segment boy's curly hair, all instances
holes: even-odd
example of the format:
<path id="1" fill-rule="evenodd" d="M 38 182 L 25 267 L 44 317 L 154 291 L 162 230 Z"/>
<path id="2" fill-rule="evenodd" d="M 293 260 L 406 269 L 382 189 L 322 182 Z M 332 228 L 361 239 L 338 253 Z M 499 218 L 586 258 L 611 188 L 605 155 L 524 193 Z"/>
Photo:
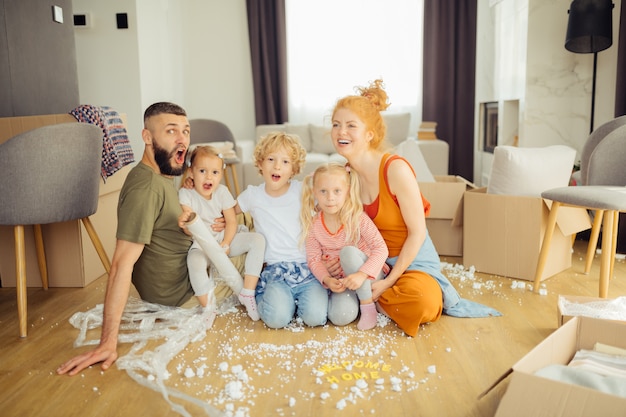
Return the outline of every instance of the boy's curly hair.
<path id="1" fill-rule="evenodd" d="M 255 148 L 253 156 L 255 165 L 262 176 L 262 172 L 261 167 L 263 162 L 269 154 L 280 148 L 284 148 L 291 158 L 293 169 L 293 176 L 298 175 L 302 170 L 305 163 L 306 151 L 302 145 L 297 135 L 293 135 L 282 132 L 271 132 L 260 139 Z"/>

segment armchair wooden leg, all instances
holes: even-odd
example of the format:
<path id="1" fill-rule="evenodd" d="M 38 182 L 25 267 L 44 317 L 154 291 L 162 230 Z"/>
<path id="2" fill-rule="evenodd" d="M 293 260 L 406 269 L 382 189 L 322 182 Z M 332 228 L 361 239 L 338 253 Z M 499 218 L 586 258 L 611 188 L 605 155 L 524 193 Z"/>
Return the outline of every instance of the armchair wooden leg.
<path id="1" fill-rule="evenodd" d="M 599 234 L 601 228 L 604 212 L 604 210 L 596 210 L 595 212 L 593 224 L 586 255 L 586 259 L 584 271 L 584 274 L 588 274 L 591 268 L 592 263 L 594 258 L 598 240 Z"/>
<path id="2" fill-rule="evenodd" d="M 619 219 L 619 212 L 615 210 L 613 222 L 612 241 L 611 266 L 610 269 L 609 279 L 612 279 L 614 274 L 614 267 L 617 247 L 617 243 Z"/>
<path id="3" fill-rule="evenodd" d="M 46 260 L 45 250 L 43 242 L 42 228 L 41 225 L 34 225 L 33 228 L 34 228 L 35 244 L 39 268 L 43 289 L 47 290 L 49 286 L 48 274 Z"/>
<path id="4" fill-rule="evenodd" d="M 27 293 L 26 268 L 24 234 L 24 225 L 16 225 L 14 228 L 15 252 L 16 260 L 16 281 L 17 305 L 20 337 L 27 337 Z"/>
<path id="5" fill-rule="evenodd" d="M 111 266 L 109 259 L 97 234 L 88 216 L 82 219 L 82 221 L 84 226 L 98 254 L 107 274 L 111 273 L 110 272 Z"/>
<path id="6" fill-rule="evenodd" d="M 231 193 L 232 195 L 233 191 L 233 188 L 229 179 L 229 176 L 227 170 L 225 170 L 224 173 L 224 178 L 225 184 L 228 189 Z"/>
<path id="7" fill-rule="evenodd" d="M 551 208 L 540 252 L 537 264 L 533 288 L 534 292 L 538 292 L 542 275 L 546 264 L 550 246 L 556 224 L 557 217 L 557 213 L 561 203 L 554 201 Z"/>
<path id="8" fill-rule="evenodd" d="M 236 169 L 236 163 L 229 163 L 226 167 L 224 174 L 224 178 L 226 185 L 229 190 L 234 196 L 238 196 L 240 193 L 240 188 L 237 174 Z M 232 177 L 233 184 L 231 186 L 231 178 L 228 177 Z M 230 175 L 228 174 L 230 169 Z"/>
<path id="9" fill-rule="evenodd" d="M 611 270 L 611 257 L 613 257 L 614 248 L 612 247 L 613 243 L 613 237 L 612 237 L 614 218 L 615 218 L 614 211 L 607 211 L 604 216 L 603 225 L 602 247 L 602 251 L 600 263 L 599 292 L 599 297 L 603 298 L 607 298 L 608 294 L 609 278 Z"/>
<path id="10" fill-rule="evenodd" d="M 239 182 L 236 169 L 236 164 L 231 164 L 231 166 L 230 167 L 233 179 L 235 194 L 237 196 L 241 193 L 240 188 Z"/>

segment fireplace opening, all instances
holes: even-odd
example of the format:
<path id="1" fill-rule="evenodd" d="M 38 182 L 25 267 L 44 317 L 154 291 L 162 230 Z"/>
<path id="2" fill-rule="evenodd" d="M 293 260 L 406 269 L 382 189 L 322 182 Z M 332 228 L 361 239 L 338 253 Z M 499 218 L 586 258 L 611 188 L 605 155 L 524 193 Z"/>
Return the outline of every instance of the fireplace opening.
<path id="1" fill-rule="evenodd" d="M 483 151 L 493 153 L 498 143 L 498 102 L 487 102 L 482 104 L 482 110 L 483 118 L 482 116 L 481 126 L 483 134 Z"/>

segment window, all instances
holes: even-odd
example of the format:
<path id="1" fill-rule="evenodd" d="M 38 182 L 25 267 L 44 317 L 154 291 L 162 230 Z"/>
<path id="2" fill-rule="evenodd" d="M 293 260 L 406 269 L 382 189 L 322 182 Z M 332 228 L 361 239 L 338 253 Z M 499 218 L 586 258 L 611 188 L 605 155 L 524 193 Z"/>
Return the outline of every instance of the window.
<path id="1" fill-rule="evenodd" d="M 391 106 L 386 110 L 390 113 L 411 112 L 411 132 L 416 132 L 421 119 L 422 107 L 422 63 L 423 1 L 417 0 L 286 0 L 287 54 L 289 101 L 289 123 L 299 123 L 328 124 L 330 113 L 338 98 L 355 92 L 354 87 L 363 86 L 378 78 L 383 78 Z"/>

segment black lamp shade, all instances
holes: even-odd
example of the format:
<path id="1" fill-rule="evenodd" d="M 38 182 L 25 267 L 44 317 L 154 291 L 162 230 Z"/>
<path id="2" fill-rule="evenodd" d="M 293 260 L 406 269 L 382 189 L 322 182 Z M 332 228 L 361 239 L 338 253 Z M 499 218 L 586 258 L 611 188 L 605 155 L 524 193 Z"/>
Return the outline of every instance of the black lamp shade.
<path id="1" fill-rule="evenodd" d="M 611 0 L 573 0 L 570 6 L 568 24 L 566 35 L 565 48 L 570 51 L 576 53 L 595 53 L 609 48 L 612 44 L 612 14 L 613 4 Z"/>

